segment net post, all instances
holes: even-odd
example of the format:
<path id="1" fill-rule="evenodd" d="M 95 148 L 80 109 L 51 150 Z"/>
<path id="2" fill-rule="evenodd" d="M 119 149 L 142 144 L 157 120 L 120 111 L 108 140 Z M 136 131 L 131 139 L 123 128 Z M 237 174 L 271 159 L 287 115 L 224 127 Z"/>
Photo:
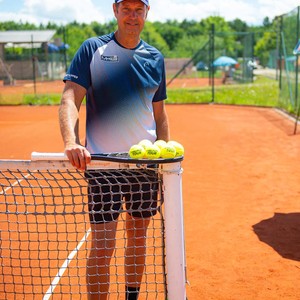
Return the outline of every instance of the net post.
<path id="1" fill-rule="evenodd" d="M 167 287 L 168 299 L 186 300 L 186 291 L 185 256 L 184 233 L 183 211 L 182 192 L 182 170 L 180 162 L 163 164 L 162 168 L 163 172 L 163 187 L 164 199 L 165 231 L 166 262 L 167 270 Z"/>

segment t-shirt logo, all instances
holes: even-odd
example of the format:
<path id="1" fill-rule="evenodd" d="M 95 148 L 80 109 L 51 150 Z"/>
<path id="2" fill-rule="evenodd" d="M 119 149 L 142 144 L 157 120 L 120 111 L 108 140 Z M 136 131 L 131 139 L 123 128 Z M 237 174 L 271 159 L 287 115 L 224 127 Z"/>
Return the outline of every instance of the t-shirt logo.
<path id="1" fill-rule="evenodd" d="M 101 55 L 101 60 L 108 62 L 118 62 L 119 60 L 117 55 L 113 55 L 109 56 L 105 55 Z"/>

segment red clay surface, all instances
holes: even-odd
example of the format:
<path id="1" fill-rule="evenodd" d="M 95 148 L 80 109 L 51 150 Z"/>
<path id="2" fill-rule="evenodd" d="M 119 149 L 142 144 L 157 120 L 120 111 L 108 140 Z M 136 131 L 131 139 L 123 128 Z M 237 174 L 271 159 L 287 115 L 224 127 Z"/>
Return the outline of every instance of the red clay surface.
<path id="1" fill-rule="evenodd" d="M 0 79 L 0 95 L 4 96 L 13 94 L 17 95 L 30 94 L 34 94 L 34 90 L 38 94 L 57 93 L 61 93 L 63 89 L 64 85 L 63 81 L 61 80 L 49 81 L 39 81 L 34 84 L 34 82 L 29 80 L 17 80 L 14 85 L 11 86 L 7 85 L 3 85 L 3 83 Z M 33 89 L 35 88 L 36 90 Z"/>
<path id="2" fill-rule="evenodd" d="M 173 80 L 168 87 L 171 88 L 195 88 L 200 87 L 209 86 L 210 84 L 209 78 L 177 78 Z M 222 78 L 215 78 L 214 80 L 214 84 L 217 85 L 222 85 Z"/>
<path id="3" fill-rule="evenodd" d="M 39 81 L 34 85 L 33 81 L 17 80 L 15 85 L 11 86 L 3 85 L 3 83 L 0 79 L 0 100 L 2 96 L 5 100 L 5 96 L 9 96 L 13 95 L 20 96 L 26 94 L 34 94 L 35 91 L 38 94 L 58 93 L 58 94 L 62 92 L 64 85 L 63 80 L 47 81 Z M 169 86 L 169 88 L 194 88 L 206 86 L 209 86 L 209 78 L 175 78 Z M 214 85 L 222 85 L 222 79 L 220 78 L 215 78 Z"/>
<path id="4" fill-rule="evenodd" d="M 300 299 L 300 173 L 299 169 L 300 143 L 300 135 L 293 135 L 293 123 L 272 109 L 234 107 L 213 105 L 167 105 L 170 122 L 172 139 L 179 141 L 185 146 L 186 153 L 183 165 L 183 191 L 186 241 L 187 273 L 190 284 L 187 288 L 188 300 L 255 300 Z M 58 107 L 5 107 L 0 107 L 0 158 L 16 158 L 29 159 L 31 151 L 61 152 L 63 149 L 57 119 Z M 84 120 L 81 124 L 83 131 Z"/>

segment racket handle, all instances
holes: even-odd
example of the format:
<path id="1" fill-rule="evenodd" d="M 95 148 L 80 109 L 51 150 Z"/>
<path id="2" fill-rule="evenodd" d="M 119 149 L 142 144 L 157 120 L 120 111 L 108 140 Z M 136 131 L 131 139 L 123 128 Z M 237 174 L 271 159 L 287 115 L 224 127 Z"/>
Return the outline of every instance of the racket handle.
<path id="1" fill-rule="evenodd" d="M 31 160 L 36 161 L 54 160 L 60 160 L 58 161 L 64 160 L 68 160 L 67 156 L 63 153 L 55 153 L 37 152 L 32 152 L 31 155 Z"/>

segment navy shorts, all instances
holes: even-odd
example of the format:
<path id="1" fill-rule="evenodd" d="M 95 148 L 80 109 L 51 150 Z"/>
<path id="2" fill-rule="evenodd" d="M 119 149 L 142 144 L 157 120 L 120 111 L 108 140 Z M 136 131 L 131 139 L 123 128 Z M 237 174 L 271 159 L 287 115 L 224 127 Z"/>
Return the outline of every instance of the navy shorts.
<path id="1" fill-rule="evenodd" d="M 94 170 L 85 173 L 85 175 L 88 181 L 88 203 L 90 222 L 93 223 L 102 223 L 114 221 L 119 217 L 120 213 L 125 211 L 135 218 L 148 218 L 155 215 L 157 211 L 160 180 L 156 171 L 145 169 L 143 170 L 100 171 Z"/>

